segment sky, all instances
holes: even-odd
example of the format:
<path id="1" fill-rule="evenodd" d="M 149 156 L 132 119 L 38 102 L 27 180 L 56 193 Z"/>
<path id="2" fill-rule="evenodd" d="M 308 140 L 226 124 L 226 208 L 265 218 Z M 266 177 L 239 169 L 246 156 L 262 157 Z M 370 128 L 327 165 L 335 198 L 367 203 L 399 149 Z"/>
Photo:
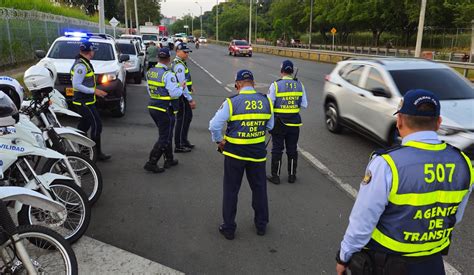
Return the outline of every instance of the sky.
<path id="1" fill-rule="evenodd" d="M 217 0 L 162 0 L 161 7 L 162 7 L 161 12 L 164 16 L 176 16 L 179 18 L 186 14 L 192 13 L 195 17 L 200 15 L 200 7 L 195 2 L 197 1 L 203 8 L 203 12 L 211 10 L 214 5 L 216 5 Z M 219 0 L 219 2 L 223 2 L 225 0 Z"/>

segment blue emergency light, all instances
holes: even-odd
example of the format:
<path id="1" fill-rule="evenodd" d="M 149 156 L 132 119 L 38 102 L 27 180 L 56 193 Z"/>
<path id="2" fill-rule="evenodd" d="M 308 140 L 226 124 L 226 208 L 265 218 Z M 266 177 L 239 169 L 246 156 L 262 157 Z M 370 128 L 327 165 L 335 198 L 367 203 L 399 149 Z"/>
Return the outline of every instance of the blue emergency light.
<path id="1" fill-rule="evenodd" d="M 77 32 L 65 32 L 64 35 L 70 37 L 79 37 L 86 38 L 91 36 L 91 34 L 83 32 L 79 32 L 75 31 Z"/>

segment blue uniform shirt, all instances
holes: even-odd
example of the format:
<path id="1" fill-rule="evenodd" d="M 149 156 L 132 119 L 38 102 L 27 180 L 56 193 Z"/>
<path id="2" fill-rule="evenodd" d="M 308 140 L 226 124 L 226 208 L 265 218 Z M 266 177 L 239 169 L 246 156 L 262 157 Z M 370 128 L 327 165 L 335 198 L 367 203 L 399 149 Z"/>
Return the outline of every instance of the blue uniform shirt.
<path id="1" fill-rule="evenodd" d="M 349 224 L 341 244 L 340 255 L 340 259 L 345 262 L 349 261 L 353 254 L 361 250 L 369 242 L 380 217 L 388 204 L 388 199 L 390 192 L 392 181 L 392 175 L 390 167 L 384 159 L 380 156 L 376 156 L 370 162 L 366 169 L 372 173 L 372 178 L 369 184 L 361 184 L 360 189 L 349 219 Z M 402 145 L 409 141 L 415 141 L 439 145 L 440 141 L 435 131 L 421 131 L 409 135 L 402 139 Z M 469 196 L 472 191 L 472 187 L 459 205 L 456 215 L 456 224 L 461 221 Z"/>
<path id="2" fill-rule="evenodd" d="M 273 104 L 274 103 L 276 99 L 276 94 L 275 96 L 276 91 L 274 83 L 272 83 L 269 88 L 269 91 L 267 96 L 271 99 Z M 301 107 L 306 108 L 307 108 L 308 104 L 307 97 L 306 98 L 306 93 L 303 83 L 302 85 L 303 89 L 302 91 L 303 93 L 302 98 Z M 289 76 L 285 76 L 281 78 L 284 79 L 289 79 L 293 80 L 293 78 Z"/>
<path id="3" fill-rule="evenodd" d="M 76 64 L 73 69 L 74 70 L 74 74 L 72 77 L 72 84 L 73 88 L 85 94 L 94 94 L 95 90 L 94 88 L 87 87 L 82 84 L 86 75 L 87 71 L 86 66 L 83 64 Z"/>
<path id="4" fill-rule="evenodd" d="M 209 129 L 211 133 L 213 143 L 214 142 L 221 142 L 223 139 L 222 131 L 226 123 L 229 119 L 229 105 L 226 99 L 209 123 Z M 274 115 L 272 115 L 266 126 L 267 130 L 273 129 L 274 123 Z M 254 87 L 245 87 L 241 90 L 254 90 Z"/>
<path id="5" fill-rule="evenodd" d="M 186 83 L 185 70 L 184 64 L 178 63 L 174 66 L 174 70 L 177 79 L 180 84 Z M 188 90 L 187 86 L 186 86 L 183 91 L 183 94 L 185 98 L 189 101 L 192 101 L 192 97 Z"/>

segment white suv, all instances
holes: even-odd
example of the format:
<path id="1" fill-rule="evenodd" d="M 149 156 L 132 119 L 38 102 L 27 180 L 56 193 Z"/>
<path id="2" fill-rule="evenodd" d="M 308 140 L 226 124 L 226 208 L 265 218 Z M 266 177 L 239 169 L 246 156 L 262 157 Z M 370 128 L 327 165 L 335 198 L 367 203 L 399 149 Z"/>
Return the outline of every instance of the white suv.
<path id="1" fill-rule="evenodd" d="M 99 108 L 111 110 L 113 116 L 120 117 L 125 115 L 126 107 L 126 71 L 123 63 L 129 60 L 129 56 L 125 54 L 121 54 L 113 37 L 105 34 L 95 34 L 75 32 L 67 33 L 63 36 L 57 38 L 47 52 L 40 50 L 35 51 L 36 56 L 55 65 L 57 73 L 57 78 L 55 88 L 65 96 L 68 102 L 71 102 L 74 94 L 72 84 L 70 71 L 76 57 L 79 53 L 79 47 L 82 40 L 87 40 L 93 43 L 98 49 L 94 57 L 91 61 L 96 75 L 97 88 L 103 90 L 108 93 L 105 98 L 97 97 L 97 104 Z"/>
<path id="2" fill-rule="evenodd" d="M 394 115 L 403 95 L 411 89 L 425 89 L 434 93 L 440 98 L 443 122 L 438 133 L 441 139 L 463 150 L 470 155 L 474 156 L 474 89 L 472 84 L 452 69 L 442 64 L 420 59 L 382 58 L 376 59 L 359 60 L 355 59 L 339 62 L 335 69 L 327 76 L 323 94 L 326 126 L 330 132 L 339 133 L 343 127 L 348 127 L 385 144 L 394 144 L 400 141 L 395 127 L 396 119 Z"/>
<path id="3" fill-rule="evenodd" d="M 125 67 L 127 71 L 127 76 L 134 79 L 135 84 L 140 84 L 143 76 L 146 69 L 145 58 L 145 54 L 140 51 L 140 46 L 138 40 L 124 39 L 116 40 L 120 53 L 129 55 L 130 59 L 124 63 Z"/>

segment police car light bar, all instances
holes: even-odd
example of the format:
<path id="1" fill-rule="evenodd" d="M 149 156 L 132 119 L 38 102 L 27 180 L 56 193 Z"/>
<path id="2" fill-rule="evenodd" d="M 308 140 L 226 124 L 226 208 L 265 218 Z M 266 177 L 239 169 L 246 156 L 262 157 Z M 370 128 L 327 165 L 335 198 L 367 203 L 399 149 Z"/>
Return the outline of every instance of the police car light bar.
<path id="1" fill-rule="evenodd" d="M 92 34 L 81 32 L 65 32 L 64 34 L 65 36 L 80 37 L 90 37 L 91 35 Z"/>

